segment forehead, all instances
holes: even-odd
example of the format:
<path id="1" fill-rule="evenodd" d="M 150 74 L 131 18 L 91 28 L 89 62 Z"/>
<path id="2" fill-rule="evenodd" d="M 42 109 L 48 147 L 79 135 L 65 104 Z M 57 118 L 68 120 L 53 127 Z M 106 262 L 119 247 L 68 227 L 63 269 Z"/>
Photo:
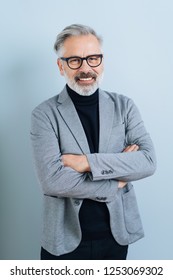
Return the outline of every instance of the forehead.
<path id="1" fill-rule="evenodd" d="M 63 46 L 63 55 L 66 56 L 81 56 L 81 57 L 93 54 L 100 54 L 101 52 L 101 47 L 100 43 L 96 37 L 94 35 L 90 34 L 88 35 L 72 36 L 66 39 Z"/>

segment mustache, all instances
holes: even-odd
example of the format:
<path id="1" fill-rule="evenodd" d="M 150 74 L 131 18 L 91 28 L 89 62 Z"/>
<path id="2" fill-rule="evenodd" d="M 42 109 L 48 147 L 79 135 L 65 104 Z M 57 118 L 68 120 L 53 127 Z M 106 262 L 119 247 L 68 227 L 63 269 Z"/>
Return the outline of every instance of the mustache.
<path id="1" fill-rule="evenodd" d="M 85 72 L 81 72 L 77 75 L 76 75 L 74 79 L 76 80 L 74 81 L 77 81 L 82 78 L 92 78 L 96 80 L 97 76 L 95 73 L 90 72 L 86 73 Z"/>

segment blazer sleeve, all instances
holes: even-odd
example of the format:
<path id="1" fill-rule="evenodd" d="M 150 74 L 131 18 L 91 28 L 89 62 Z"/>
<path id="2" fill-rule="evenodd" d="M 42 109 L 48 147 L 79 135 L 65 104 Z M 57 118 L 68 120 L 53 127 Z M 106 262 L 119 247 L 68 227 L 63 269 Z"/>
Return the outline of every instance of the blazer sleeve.
<path id="1" fill-rule="evenodd" d="M 102 202 L 102 201 L 107 202 L 114 200 L 118 186 L 118 182 L 111 180 L 102 180 L 94 182 L 91 180 L 87 173 L 79 173 L 71 168 L 64 166 L 61 160 L 61 153 L 60 149 L 58 136 L 55 132 L 52 124 L 48 115 L 38 107 L 33 110 L 31 120 L 31 141 L 32 145 L 34 162 L 38 179 L 41 186 L 44 194 L 52 196 L 65 197 L 71 197 L 83 199 L 86 198 Z"/>
<path id="2" fill-rule="evenodd" d="M 155 153 L 152 141 L 150 137 L 145 128 L 139 112 L 135 104 L 131 99 L 127 99 L 124 107 L 123 108 L 124 114 L 125 130 L 126 146 L 133 144 L 137 144 L 139 146 L 139 150 L 136 152 L 105 153 L 91 154 L 87 155 L 88 160 L 91 170 L 91 177 L 93 181 L 98 180 L 109 179 L 113 179 L 125 181 L 125 182 L 138 180 L 147 177 L 151 175 L 155 172 L 156 166 L 156 160 Z"/>

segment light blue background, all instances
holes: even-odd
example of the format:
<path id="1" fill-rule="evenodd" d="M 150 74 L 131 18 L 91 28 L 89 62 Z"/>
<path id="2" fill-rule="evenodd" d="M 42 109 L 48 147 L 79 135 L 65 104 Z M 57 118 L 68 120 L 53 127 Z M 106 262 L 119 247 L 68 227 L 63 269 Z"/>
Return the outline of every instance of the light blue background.
<path id="1" fill-rule="evenodd" d="M 127 95 L 133 99 L 139 108 L 147 128 L 150 133 L 155 145 L 158 163 L 157 171 L 154 176 L 134 183 L 145 230 L 145 238 L 130 246 L 128 259 L 173 259 L 172 245 L 173 229 L 173 189 L 172 176 L 173 172 L 172 163 L 172 123 L 173 81 L 172 77 L 173 69 L 173 35 L 172 31 L 173 23 L 173 2 L 168 0 L 129 0 L 84 1 L 32 0 L 28 1 L 16 0 L 1 1 L 0 34 L 0 133 L 0 254 L 1 259 L 39 259 L 41 223 L 41 191 L 38 184 L 33 167 L 30 140 L 30 117 L 32 109 L 44 100 L 58 93 L 64 85 L 64 79 L 59 75 L 56 63 L 56 56 L 52 49 L 57 34 L 67 25 L 74 23 L 80 23 L 90 25 L 104 37 L 105 65 L 105 76 L 101 88 Z"/>

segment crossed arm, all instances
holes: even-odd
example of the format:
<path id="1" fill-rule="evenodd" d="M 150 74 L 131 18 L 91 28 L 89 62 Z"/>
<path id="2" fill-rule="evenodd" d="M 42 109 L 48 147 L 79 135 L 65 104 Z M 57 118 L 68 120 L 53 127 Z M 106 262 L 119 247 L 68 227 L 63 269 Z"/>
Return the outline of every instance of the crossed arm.
<path id="1" fill-rule="evenodd" d="M 37 171 L 39 181 L 43 190 L 43 194 L 61 197 L 88 198 L 96 201 L 98 197 L 106 197 L 106 203 L 115 199 L 117 187 L 121 188 L 125 186 L 127 182 L 138 180 L 150 176 L 154 173 L 156 166 L 156 160 L 153 145 L 149 135 L 146 131 L 137 109 L 131 101 L 128 101 L 128 104 L 122 103 L 127 106 L 123 116 L 124 124 L 117 128 L 117 134 L 121 133 L 121 138 L 127 143 L 135 143 L 136 145 L 127 146 L 123 152 L 113 152 L 114 146 L 111 146 L 108 153 L 104 153 L 80 155 L 76 155 L 75 152 L 80 153 L 77 147 L 74 148 L 74 154 L 67 153 L 72 149 L 67 149 L 63 142 L 65 138 L 64 134 L 60 135 L 57 129 L 57 123 L 47 103 L 42 104 L 33 111 L 32 115 L 31 132 L 31 136 L 35 166 Z M 126 125 L 126 134 L 124 139 L 124 125 Z M 63 127 L 64 123 L 59 122 L 60 128 Z M 59 143 L 63 143 L 61 148 Z M 57 114 L 57 107 L 55 114 Z M 122 132 L 120 129 L 122 126 Z M 112 145 L 114 140 L 112 139 Z"/>
<path id="2" fill-rule="evenodd" d="M 89 163 L 86 155 L 81 155 L 67 154 L 62 156 L 62 161 L 65 167 L 69 167 L 80 173 L 89 172 L 91 171 Z M 134 145 L 127 146 L 124 150 L 123 152 L 133 152 L 138 151 L 139 147 L 138 145 L 132 144 Z M 123 188 L 126 184 L 127 183 L 123 181 L 119 181 L 118 188 Z"/>

